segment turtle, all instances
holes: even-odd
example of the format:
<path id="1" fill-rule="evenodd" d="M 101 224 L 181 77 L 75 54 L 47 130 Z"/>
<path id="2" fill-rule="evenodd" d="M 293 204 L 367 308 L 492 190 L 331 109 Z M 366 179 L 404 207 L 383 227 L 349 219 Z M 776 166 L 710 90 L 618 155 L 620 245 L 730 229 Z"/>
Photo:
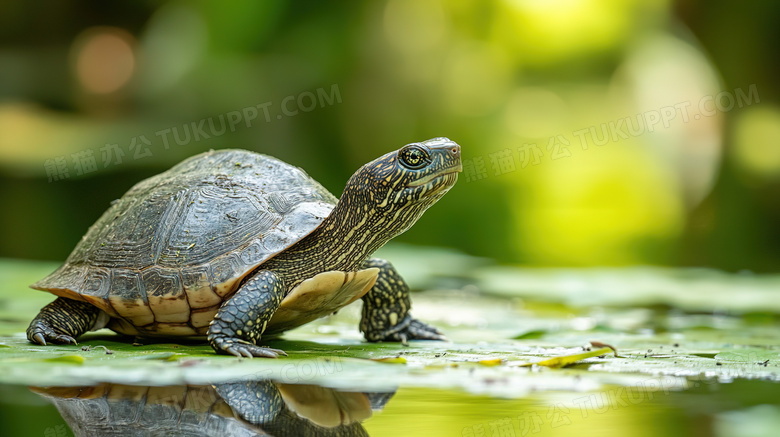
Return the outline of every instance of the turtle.
<path id="1" fill-rule="evenodd" d="M 121 334 L 143 337 L 193 337 L 207 340 L 217 353 L 246 357 L 278 358 L 284 351 L 260 345 L 261 336 L 271 337 L 337 311 L 360 298 L 363 304 L 359 328 L 367 341 L 445 340 L 438 329 L 411 316 L 409 287 L 389 261 L 370 256 L 391 239 L 409 229 L 425 211 L 452 189 L 462 168 L 459 144 L 443 137 L 405 145 L 360 167 L 350 178 L 338 199 L 301 169 L 270 156 L 239 149 L 213 150 L 188 158 L 164 172 L 135 184 L 123 197 L 115 201 L 89 229 L 60 268 L 30 287 L 58 295 L 35 316 L 26 332 L 28 341 L 39 344 L 76 344 L 81 333 L 106 327 Z"/>

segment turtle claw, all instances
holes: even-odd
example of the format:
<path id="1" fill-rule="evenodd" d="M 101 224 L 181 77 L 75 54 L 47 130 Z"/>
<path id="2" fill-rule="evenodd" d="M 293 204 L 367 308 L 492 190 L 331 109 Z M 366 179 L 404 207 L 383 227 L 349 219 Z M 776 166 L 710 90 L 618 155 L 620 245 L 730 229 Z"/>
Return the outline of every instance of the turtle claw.
<path id="1" fill-rule="evenodd" d="M 289 356 L 288 355 L 285 351 L 278 349 L 276 349 L 265 347 L 262 348 L 273 352 L 279 355 L 285 356 Z"/>
<path id="2" fill-rule="evenodd" d="M 288 355 L 282 350 L 265 347 L 262 347 L 249 344 L 251 345 L 241 345 L 228 348 L 226 351 L 227 352 L 238 357 L 242 357 L 251 358 L 255 357 L 272 358 L 277 358 L 281 355 L 286 356 Z"/>
<path id="3" fill-rule="evenodd" d="M 447 341 L 447 338 L 436 328 L 430 325 L 424 323 L 416 319 L 412 319 L 411 323 L 406 329 L 406 338 L 409 339 L 443 341 Z"/>
<path id="4" fill-rule="evenodd" d="M 38 344 L 43 345 L 44 345 L 45 347 L 46 343 L 45 339 L 41 333 L 38 333 L 34 334 L 33 338 Z"/>
<path id="5" fill-rule="evenodd" d="M 393 327 L 383 331 L 372 331 L 366 333 L 366 339 L 370 341 L 386 341 L 401 342 L 404 346 L 408 345 L 408 340 L 424 340 L 447 341 L 447 339 L 437 328 L 407 316 L 405 319 Z"/>
<path id="6" fill-rule="evenodd" d="M 237 357 L 242 357 L 251 358 L 255 357 L 272 358 L 277 358 L 281 355 L 286 356 L 288 355 L 282 350 L 258 346 L 243 340 L 233 339 L 226 339 L 221 342 L 217 342 L 219 347 L 218 352 L 220 353 L 233 355 Z"/>
<path id="7" fill-rule="evenodd" d="M 52 328 L 44 324 L 39 322 L 28 328 L 27 336 L 29 341 L 40 345 L 47 346 L 47 341 L 54 344 L 71 344 L 75 345 L 79 343 L 71 336 L 66 334 L 61 334 L 57 332 Z"/>

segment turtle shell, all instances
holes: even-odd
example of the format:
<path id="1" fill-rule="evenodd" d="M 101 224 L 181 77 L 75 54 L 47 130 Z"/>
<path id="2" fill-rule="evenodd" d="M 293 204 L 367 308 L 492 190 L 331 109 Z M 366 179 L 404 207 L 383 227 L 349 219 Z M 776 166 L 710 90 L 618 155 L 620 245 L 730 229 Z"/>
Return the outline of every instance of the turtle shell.
<path id="1" fill-rule="evenodd" d="M 241 279 L 271 257 L 287 248 L 317 228 L 334 207 L 337 199 L 302 170 L 269 156 L 241 150 L 220 150 L 205 153 L 189 158 L 167 171 L 138 183 L 108 209 L 82 238 L 62 267 L 31 287 L 65 297 L 91 303 L 112 317 L 110 328 L 128 334 L 168 335 L 203 335 L 221 303 L 232 295 Z"/>

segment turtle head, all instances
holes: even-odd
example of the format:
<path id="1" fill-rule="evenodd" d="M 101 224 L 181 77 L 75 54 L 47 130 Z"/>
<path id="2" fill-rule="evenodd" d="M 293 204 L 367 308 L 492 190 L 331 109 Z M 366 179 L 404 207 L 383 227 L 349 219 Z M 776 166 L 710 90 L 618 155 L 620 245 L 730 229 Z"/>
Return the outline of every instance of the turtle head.
<path id="1" fill-rule="evenodd" d="M 457 174 L 462 170 L 460 146 L 447 138 L 436 138 L 421 142 L 408 144 L 397 150 L 384 155 L 360 168 L 348 182 L 340 202 L 347 200 L 351 209 L 372 213 L 373 219 L 367 224 L 373 227 L 373 232 L 380 232 L 389 239 L 405 231 L 417 221 L 424 211 L 442 197 L 457 182 Z"/>

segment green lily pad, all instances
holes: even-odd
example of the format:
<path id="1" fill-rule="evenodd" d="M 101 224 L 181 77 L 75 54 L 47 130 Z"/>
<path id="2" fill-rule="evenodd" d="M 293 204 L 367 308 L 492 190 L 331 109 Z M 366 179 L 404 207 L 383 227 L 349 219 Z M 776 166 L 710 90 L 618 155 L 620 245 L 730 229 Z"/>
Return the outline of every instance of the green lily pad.
<path id="1" fill-rule="evenodd" d="M 720 312 L 707 314 L 703 309 L 715 305 L 707 292 L 684 298 L 670 297 L 684 286 L 722 281 L 724 276 L 706 271 L 641 270 L 641 275 L 658 275 L 653 285 L 658 291 L 632 294 L 617 286 L 634 287 L 638 270 L 543 271 L 485 265 L 485 260 L 472 260 L 464 255 L 399 246 L 387 249 L 402 272 L 408 263 L 417 263 L 416 280 L 433 290 L 413 294 L 414 316 L 442 328 L 450 342 L 411 341 L 409 345 L 365 342 L 357 329 L 361 306 L 355 303 L 333 316 L 321 319 L 264 343 L 285 350 L 290 356 L 277 359 L 246 359 L 218 355 L 204 342 L 145 341 L 141 345 L 106 330 L 83 335 L 79 345 L 36 345 L 28 343 L 23 331 L 39 309 L 53 298 L 50 294 L 27 289 L 26 285 L 55 268 L 55 264 L 2 260 L 0 269 L 11 286 L 0 289 L 0 346 L 0 384 L 22 384 L 34 386 L 75 386 L 107 382 L 150 385 L 205 384 L 271 377 L 281 382 L 318 384 L 329 387 L 369 391 L 393 390 L 399 387 L 460 390 L 501 397 L 521 397 L 532 392 L 589 391 L 607 387 L 649 384 L 669 390 L 684 389 L 693 383 L 747 379 L 771 381 L 779 380 L 780 327 L 773 317 L 743 318 L 740 313 L 748 306 L 733 299 L 716 301 Z M 726 277 L 725 281 L 761 295 L 771 281 L 765 278 Z M 591 341 L 615 345 L 621 356 L 592 348 Z M 572 289 L 587 293 L 594 290 L 602 300 L 576 295 Z M 553 366 L 518 367 L 515 363 L 546 363 Z M 443 255 L 456 267 L 430 260 Z M 471 280 L 472 285 L 451 286 Z"/>

